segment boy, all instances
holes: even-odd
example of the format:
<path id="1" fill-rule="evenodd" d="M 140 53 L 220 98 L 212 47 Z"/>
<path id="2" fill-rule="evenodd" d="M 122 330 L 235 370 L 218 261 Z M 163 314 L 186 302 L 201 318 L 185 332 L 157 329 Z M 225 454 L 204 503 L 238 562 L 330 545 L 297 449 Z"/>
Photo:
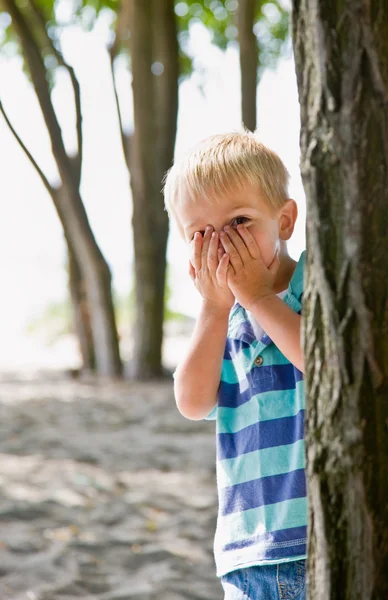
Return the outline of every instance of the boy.
<path id="1" fill-rule="evenodd" d="M 189 273 L 202 298 L 202 304 L 186 356 L 176 370 L 174 389 L 178 410 L 189 419 L 215 418 L 217 422 L 217 477 L 219 508 L 214 548 L 217 568 L 225 593 L 225 600 L 287 599 L 304 600 L 307 515 L 303 429 L 304 404 L 303 365 L 300 337 L 303 282 L 303 254 L 298 264 L 288 256 L 286 242 L 292 235 L 297 215 L 297 205 L 287 194 L 288 172 L 278 156 L 259 142 L 253 133 L 246 132 L 212 136 L 175 164 L 167 175 L 164 189 L 166 206 L 190 249 Z"/>

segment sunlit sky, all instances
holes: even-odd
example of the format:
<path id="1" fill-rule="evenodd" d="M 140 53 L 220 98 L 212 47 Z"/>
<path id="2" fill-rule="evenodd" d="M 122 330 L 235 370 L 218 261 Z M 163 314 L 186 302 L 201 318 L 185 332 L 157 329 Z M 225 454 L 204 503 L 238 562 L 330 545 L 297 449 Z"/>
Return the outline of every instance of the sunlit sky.
<path id="1" fill-rule="evenodd" d="M 3 289 L 0 299 L 2 342 L 22 333 L 27 323 L 51 301 L 63 298 L 67 293 L 67 280 L 64 268 L 66 256 L 61 227 L 50 198 L 35 171 L 0 116 L 0 195 L 2 209 L 0 223 L 0 273 Z M 128 175 L 122 154 L 106 44 L 108 32 L 107 22 L 102 19 L 93 32 L 84 33 L 75 28 L 67 31 L 62 40 L 65 57 L 74 67 L 81 84 L 83 108 L 84 154 L 82 194 L 91 224 L 101 248 L 112 269 L 114 286 L 119 293 L 126 293 L 130 287 L 132 254 L 131 225 L 131 202 Z M 210 134 L 239 129 L 241 125 L 238 54 L 234 48 L 223 53 L 212 46 L 205 30 L 199 25 L 192 30 L 192 48 L 205 74 L 193 76 L 181 85 L 176 156 Z M 276 71 L 266 71 L 258 88 L 258 127 L 261 140 L 279 153 L 291 175 L 290 195 L 298 201 L 299 220 L 289 247 L 291 256 L 298 258 L 305 245 L 305 200 L 299 172 L 299 109 L 293 60 L 289 58 L 280 63 Z M 51 182 L 55 183 L 57 175 L 42 117 L 31 86 L 22 71 L 20 60 L 1 57 L 0 63 L 1 98 L 14 126 Z M 169 241 L 168 256 L 172 274 L 172 308 L 194 316 L 200 300 L 187 275 L 187 252 L 173 225 Z M 74 112 L 71 90 L 65 73 L 59 72 L 53 98 L 68 149 L 75 147 Z M 115 69 L 125 124 L 130 127 L 132 116 L 131 80 L 121 64 Z"/>

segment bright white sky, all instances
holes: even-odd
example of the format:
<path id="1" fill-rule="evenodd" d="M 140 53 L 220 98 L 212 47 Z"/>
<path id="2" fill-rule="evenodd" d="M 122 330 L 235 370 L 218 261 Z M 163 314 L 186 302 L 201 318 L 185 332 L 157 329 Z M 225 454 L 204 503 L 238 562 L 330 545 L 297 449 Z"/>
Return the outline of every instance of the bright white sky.
<path id="1" fill-rule="evenodd" d="M 66 296 L 65 250 L 61 228 L 50 198 L 37 175 L 0 116 L 0 195 L 2 207 L 0 225 L 0 275 L 3 286 L 0 304 L 2 344 L 21 334 L 27 322 L 50 302 Z M 68 61 L 74 66 L 81 84 L 83 105 L 85 150 L 82 185 L 82 194 L 95 235 L 112 269 L 115 289 L 121 294 L 129 290 L 132 257 L 131 224 L 131 205 L 128 176 L 122 155 L 108 59 L 105 47 L 107 36 L 107 22 L 101 21 L 94 32 L 86 34 L 76 29 L 67 32 L 63 40 L 63 50 Z M 225 54 L 212 47 L 206 33 L 200 26 L 193 30 L 192 43 L 199 63 L 206 68 L 206 77 L 200 80 L 197 74 L 181 85 L 177 148 L 177 155 L 208 135 L 240 128 L 239 68 L 236 49 Z M 291 256 L 298 258 L 305 245 L 305 200 L 299 172 L 299 110 L 293 60 L 282 61 L 276 72 L 266 71 L 259 88 L 258 99 L 259 133 L 262 141 L 279 153 L 292 175 L 290 195 L 298 201 L 300 215 L 296 231 L 289 245 Z M 50 180 L 54 182 L 57 176 L 42 118 L 33 90 L 23 74 L 18 60 L 0 58 L 0 75 L 2 99 L 12 123 Z M 172 272 L 173 308 L 194 316 L 199 298 L 187 275 L 187 254 L 176 230 L 172 227 L 168 252 Z M 60 72 L 54 92 L 54 100 L 68 148 L 75 147 L 73 102 L 69 84 L 65 75 Z M 131 122 L 131 98 L 130 79 L 123 68 L 117 67 L 117 80 L 126 124 Z"/>

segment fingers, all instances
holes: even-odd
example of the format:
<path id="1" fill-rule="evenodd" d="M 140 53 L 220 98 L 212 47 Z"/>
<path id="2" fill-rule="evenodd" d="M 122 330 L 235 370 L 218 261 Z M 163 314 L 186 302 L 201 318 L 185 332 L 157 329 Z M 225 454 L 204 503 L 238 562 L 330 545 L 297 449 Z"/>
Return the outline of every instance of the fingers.
<path id="1" fill-rule="evenodd" d="M 237 231 L 231 227 L 227 226 L 225 230 L 228 236 L 235 247 L 241 258 L 243 263 L 249 256 L 248 250 L 244 241 Z"/>
<path id="2" fill-rule="evenodd" d="M 199 271 L 201 269 L 201 265 L 202 241 L 202 235 L 198 232 L 194 233 L 193 248 L 192 266 L 194 267 L 195 271 Z"/>
<path id="3" fill-rule="evenodd" d="M 208 252 L 207 259 L 207 265 L 210 273 L 213 277 L 215 275 L 218 265 L 219 260 L 218 255 L 218 249 L 219 237 L 217 232 L 213 231 L 210 239 Z"/>
<path id="4" fill-rule="evenodd" d="M 212 235 L 213 229 L 212 227 L 208 225 L 205 230 L 205 231 L 202 242 L 201 266 L 204 269 L 207 265 L 208 252 L 211 239 L 212 239 Z"/>
<path id="5" fill-rule="evenodd" d="M 242 224 L 237 226 L 238 232 L 244 244 L 247 249 L 249 254 L 252 258 L 257 259 L 261 258 L 261 254 L 256 242 L 249 230 Z"/>
<path id="6" fill-rule="evenodd" d="M 231 266 L 237 271 L 242 268 L 243 262 L 240 254 L 236 247 L 231 239 L 231 235 L 228 230 L 228 234 L 224 232 L 220 233 L 221 242 L 226 253 L 228 253 Z"/>
<path id="7" fill-rule="evenodd" d="M 228 270 L 230 267 L 229 261 L 230 259 L 229 255 L 225 253 L 221 254 L 221 256 L 219 264 L 217 269 L 216 274 L 217 281 L 220 286 L 225 287 L 227 286 L 227 278 Z"/>

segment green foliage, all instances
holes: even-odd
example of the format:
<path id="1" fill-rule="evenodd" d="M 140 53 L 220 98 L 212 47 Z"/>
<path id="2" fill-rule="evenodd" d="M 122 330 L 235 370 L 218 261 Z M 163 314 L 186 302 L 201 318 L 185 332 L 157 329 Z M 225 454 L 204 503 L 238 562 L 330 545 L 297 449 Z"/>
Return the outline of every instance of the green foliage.
<path id="1" fill-rule="evenodd" d="M 189 75 L 192 70 L 192 58 L 189 53 L 188 44 L 190 27 L 195 23 L 201 23 L 207 28 L 212 38 L 212 42 L 223 51 L 230 45 L 236 42 L 237 36 L 236 18 L 238 7 L 238 0 L 187 0 L 183 1 L 179 0 L 175 2 L 175 11 L 178 17 L 178 24 L 181 58 L 182 56 L 181 69 L 182 75 Z M 268 67 L 274 67 L 279 57 L 284 51 L 289 29 L 289 14 L 280 0 L 267 1 L 257 0 L 256 23 L 254 29 L 257 39 L 257 44 L 259 55 L 260 71 Z"/>
<path id="2" fill-rule="evenodd" d="M 214 45 L 224 50 L 237 39 L 236 17 L 239 0 L 175 0 L 175 10 L 177 17 L 182 77 L 190 75 L 193 69 L 193 59 L 188 46 L 190 28 L 196 23 L 201 23 L 209 30 Z M 112 27 L 114 28 L 118 10 L 120 5 L 120 0 L 34 0 L 46 24 L 46 29 L 56 49 L 60 50 L 59 41 L 63 29 L 71 25 L 78 24 L 86 30 L 91 30 L 100 14 L 108 10 L 112 15 Z M 274 66 L 286 47 L 285 42 L 288 37 L 288 27 L 289 15 L 281 0 L 258 0 L 255 29 L 259 56 L 260 70 Z M 17 4 L 30 23 L 36 40 L 39 42 L 48 72 L 51 77 L 58 64 L 54 53 L 39 31 L 37 19 L 32 8 L 32 3 L 18 0 Z M 19 45 L 9 14 L 0 11 L 0 51 L 10 54 L 20 51 Z M 121 51 L 126 53 L 127 49 L 122 46 Z"/>
<path id="3" fill-rule="evenodd" d="M 257 39 L 259 53 L 260 73 L 266 68 L 274 68 L 280 56 L 286 51 L 287 47 L 286 43 L 289 38 L 289 13 L 279 1 L 263 2 L 258 2 L 258 9 L 256 19 L 256 23 L 254 28 Z"/>
<path id="4" fill-rule="evenodd" d="M 178 17 L 178 24 L 180 33 L 188 32 L 190 27 L 195 23 L 202 23 L 211 33 L 213 42 L 220 48 L 224 50 L 227 48 L 229 42 L 235 38 L 236 34 L 234 24 L 234 16 L 237 10 L 238 4 L 236 0 L 203 0 L 200 2 L 193 0 L 187 0 L 185 1 L 177 1 L 175 4 L 175 11 Z M 185 40 L 184 34 L 181 39 Z"/>
<path id="5" fill-rule="evenodd" d="M 120 0 L 31 0 L 27 2 L 23 0 L 16 0 L 15 4 L 26 20 L 30 30 L 42 51 L 44 58 L 53 64 L 45 65 L 49 68 L 59 66 L 53 62 L 55 55 L 45 35 L 42 35 L 42 24 L 44 24 L 48 36 L 52 41 L 56 49 L 60 50 L 59 42 L 61 34 L 65 28 L 76 24 L 89 31 L 94 27 L 96 20 L 102 11 L 108 10 L 115 14 L 119 8 Z M 5 10 L 1 10 L 0 3 L 0 51 L 7 54 L 21 53 L 17 36 L 10 16 Z"/>
<path id="6" fill-rule="evenodd" d="M 10 15 L 4 11 L 0 11 L 0 51 L 4 54 L 11 56 L 17 54 L 18 46 L 14 39 L 12 27 L 12 21 Z"/>

